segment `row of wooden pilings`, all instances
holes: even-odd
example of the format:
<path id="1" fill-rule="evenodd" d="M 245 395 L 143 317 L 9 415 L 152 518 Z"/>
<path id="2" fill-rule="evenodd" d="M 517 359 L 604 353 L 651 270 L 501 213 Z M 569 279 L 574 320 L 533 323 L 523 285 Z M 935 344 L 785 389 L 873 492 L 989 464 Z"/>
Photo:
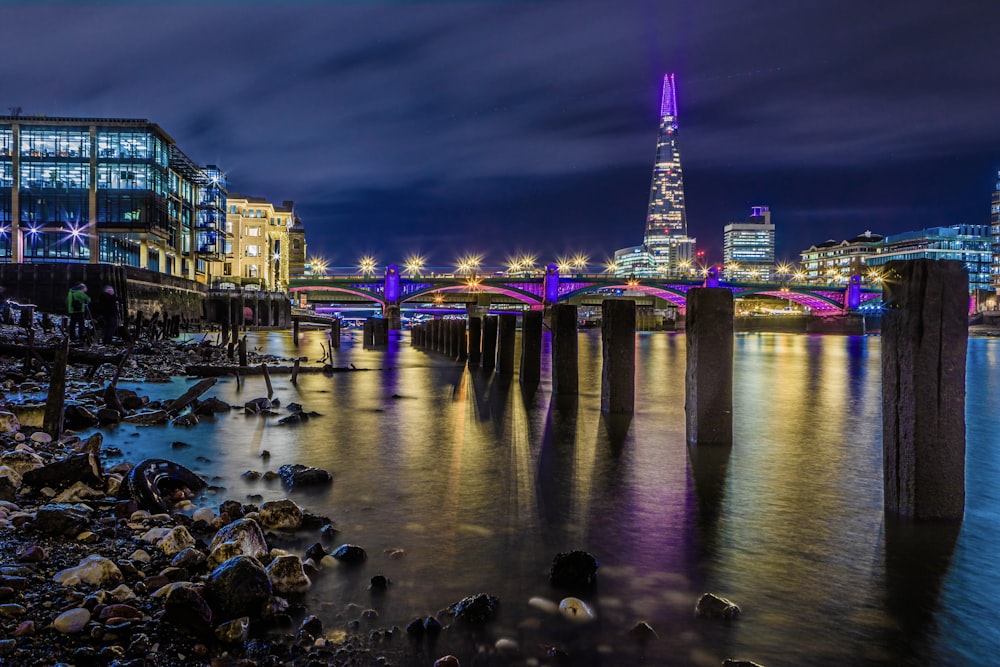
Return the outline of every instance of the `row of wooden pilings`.
<path id="1" fill-rule="evenodd" d="M 918 260 L 888 263 L 884 301 L 887 306 L 882 329 L 882 421 L 884 508 L 888 515 L 917 520 L 961 520 L 965 512 L 965 387 L 968 277 L 961 262 Z M 733 390 L 734 312 L 732 292 L 725 288 L 693 288 L 687 292 L 685 404 L 686 435 L 689 446 L 733 446 Z M 436 320 L 413 327 L 411 341 L 414 347 L 435 351 L 504 376 L 513 377 L 517 315 L 499 314 L 465 320 Z M 633 415 L 635 405 L 635 362 L 636 306 L 632 301 L 605 300 L 602 305 L 602 350 L 601 411 L 610 415 Z M 552 392 L 564 395 L 578 394 L 576 305 L 556 305 L 551 308 Z M 522 314 L 520 381 L 525 384 L 540 382 L 543 312 L 529 311 Z"/>

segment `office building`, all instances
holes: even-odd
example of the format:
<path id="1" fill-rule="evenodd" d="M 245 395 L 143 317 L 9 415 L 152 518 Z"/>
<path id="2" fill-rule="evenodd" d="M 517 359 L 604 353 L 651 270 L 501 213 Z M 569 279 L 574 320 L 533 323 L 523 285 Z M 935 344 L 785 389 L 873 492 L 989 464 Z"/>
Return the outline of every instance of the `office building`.
<path id="1" fill-rule="evenodd" d="M 223 228 L 227 189 L 226 175 L 214 166 L 200 166 L 187 157 L 161 127 L 144 119 L 57 118 L 17 115 L 0 117 L 0 262 L 47 262 L 109 263 L 132 266 L 204 282 L 209 281 L 211 264 L 221 261 L 226 238 Z"/>
<path id="2" fill-rule="evenodd" d="M 970 291 L 991 289 L 991 266 L 993 262 L 992 242 L 990 225 L 953 225 L 945 227 L 937 227 L 885 236 L 881 243 L 876 246 L 874 254 L 865 259 L 866 268 L 878 270 L 890 261 L 924 259 L 961 261 L 968 272 Z"/>
<path id="3" fill-rule="evenodd" d="M 646 253 L 646 260 L 637 260 L 635 246 L 615 251 L 616 275 L 657 276 L 686 273 L 694 256 L 696 239 L 688 237 L 678 129 L 675 76 L 671 73 L 664 76 L 661 98 L 660 120 L 655 161 L 652 178 L 643 243 L 638 253 Z"/>
<path id="4" fill-rule="evenodd" d="M 226 231 L 228 239 L 222 264 L 219 281 L 250 289 L 258 289 L 264 291 L 281 291 L 287 288 L 290 276 L 289 230 L 295 220 L 294 201 L 284 201 L 279 207 L 260 197 L 253 197 L 232 193 L 227 198 Z"/>
<path id="5" fill-rule="evenodd" d="M 307 253 L 307 248 L 305 231 L 301 221 L 297 215 L 293 217 L 291 225 L 287 228 L 288 236 L 289 258 L 289 279 L 295 279 L 304 278 L 306 275 Z"/>
<path id="6" fill-rule="evenodd" d="M 816 283 L 826 283 L 841 284 L 847 281 L 851 275 L 859 275 L 865 278 L 867 258 L 874 255 L 877 247 L 883 239 L 882 235 L 867 231 L 855 237 L 838 242 L 831 240 L 815 245 L 800 253 L 800 265 L 806 281 Z"/>
<path id="7" fill-rule="evenodd" d="M 754 206 L 750 216 L 746 221 L 729 223 L 724 227 L 723 248 L 723 271 L 727 281 L 766 281 L 771 278 L 775 267 L 775 227 L 770 218 L 770 212 L 768 206 Z"/>
<path id="8" fill-rule="evenodd" d="M 991 281 L 993 289 L 1000 295 L 1000 172 L 998 172 L 996 186 L 992 194 L 991 219 L 990 231 L 991 235 L 991 247 L 993 258 L 991 268 Z"/>

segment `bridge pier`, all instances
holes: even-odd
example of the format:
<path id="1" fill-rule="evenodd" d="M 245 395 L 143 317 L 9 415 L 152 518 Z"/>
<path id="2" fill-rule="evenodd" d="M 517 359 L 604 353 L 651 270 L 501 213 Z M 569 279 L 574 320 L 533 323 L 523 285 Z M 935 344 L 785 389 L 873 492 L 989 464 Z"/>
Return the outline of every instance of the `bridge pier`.
<path id="1" fill-rule="evenodd" d="M 887 514 L 913 520 L 961 520 L 964 516 L 966 428 L 965 424 L 966 360 L 968 341 L 968 277 L 960 260 L 918 260 L 888 262 L 886 266 L 886 308 L 882 324 L 882 389 L 884 509 Z"/>
<path id="2" fill-rule="evenodd" d="M 687 316 L 686 325 L 687 359 L 685 391 L 686 437 L 690 445 L 712 444 L 733 445 L 732 417 L 733 399 L 733 331 L 734 317 L 733 294 L 728 288 L 693 288 L 687 292 Z"/>

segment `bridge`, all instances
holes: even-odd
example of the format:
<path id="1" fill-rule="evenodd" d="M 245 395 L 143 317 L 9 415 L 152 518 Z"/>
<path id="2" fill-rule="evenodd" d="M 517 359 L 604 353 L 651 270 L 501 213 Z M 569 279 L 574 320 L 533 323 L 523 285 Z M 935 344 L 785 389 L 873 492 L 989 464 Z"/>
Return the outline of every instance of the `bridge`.
<path id="1" fill-rule="evenodd" d="M 604 274 L 574 274 L 562 277 L 556 264 L 548 265 L 541 276 L 509 276 L 499 272 L 492 274 L 450 274 L 430 276 L 402 276 L 397 266 L 389 264 L 381 277 L 371 275 L 351 276 L 316 276 L 291 280 L 289 291 L 293 295 L 304 295 L 309 301 L 326 300 L 320 298 L 323 293 L 339 292 L 352 301 L 377 304 L 386 318 L 395 319 L 405 303 L 412 308 L 429 307 L 446 303 L 489 305 L 493 296 L 518 305 L 522 309 L 537 310 L 587 294 L 606 294 L 628 298 L 624 293 L 654 296 L 671 303 L 683 312 L 688 290 L 695 287 L 723 287 L 732 290 L 736 300 L 756 296 L 770 296 L 799 304 L 818 316 L 832 316 L 881 306 L 882 289 L 863 286 L 860 276 L 853 275 L 844 286 L 782 282 L 742 283 L 721 281 L 713 270 L 703 278 L 677 277 L 649 278 L 623 277 Z"/>

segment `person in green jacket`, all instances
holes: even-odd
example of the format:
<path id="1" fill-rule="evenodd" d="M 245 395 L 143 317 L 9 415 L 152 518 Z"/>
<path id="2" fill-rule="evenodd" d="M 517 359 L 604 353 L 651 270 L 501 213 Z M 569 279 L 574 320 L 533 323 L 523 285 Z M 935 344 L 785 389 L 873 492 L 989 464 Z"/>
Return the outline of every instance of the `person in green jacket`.
<path id="1" fill-rule="evenodd" d="M 88 312 L 91 299 L 87 293 L 87 285 L 80 283 L 70 288 L 66 299 L 67 308 L 70 318 L 69 333 L 71 341 L 83 340 L 85 331 L 85 320 Z"/>

